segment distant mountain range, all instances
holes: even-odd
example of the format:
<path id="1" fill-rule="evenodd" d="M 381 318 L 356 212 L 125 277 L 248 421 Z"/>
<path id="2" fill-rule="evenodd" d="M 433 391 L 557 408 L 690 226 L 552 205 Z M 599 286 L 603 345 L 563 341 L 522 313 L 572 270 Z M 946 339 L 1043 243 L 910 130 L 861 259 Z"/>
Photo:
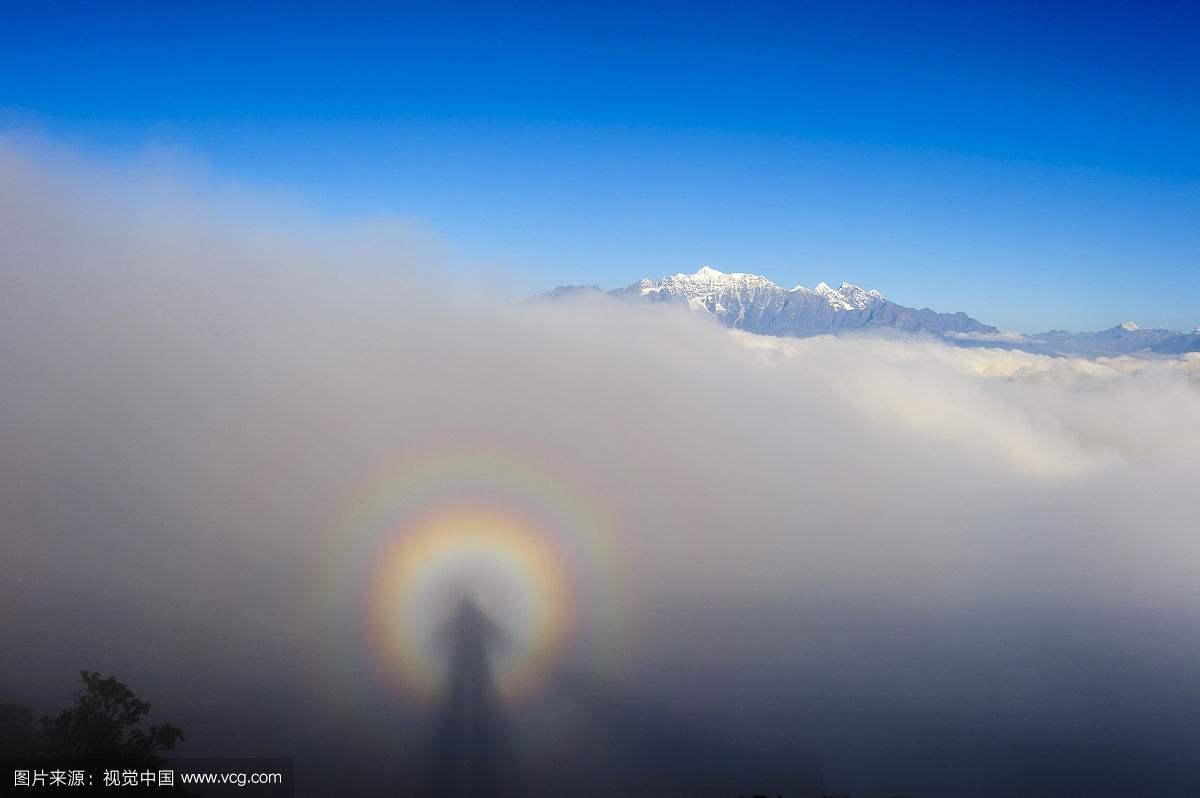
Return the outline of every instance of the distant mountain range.
<path id="1" fill-rule="evenodd" d="M 740 273 L 727 274 L 707 266 L 692 274 L 676 274 L 657 281 L 644 279 L 632 285 L 606 292 L 596 286 L 561 286 L 541 296 L 552 299 L 588 294 L 605 295 L 622 300 L 677 303 L 715 317 L 722 325 L 764 335 L 803 337 L 825 334 L 896 331 L 934 335 L 961 346 L 1006 348 L 1048 354 L 1106 356 L 1129 354 L 1177 354 L 1200 350 L 1200 328 L 1190 334 L 1160 329 L 1142 329 L 1130 321 L 1101 332 L 1079 333 L 1056 330 L 1030 335 L 1003 332 L 962 312 L 944 313 L 927 308 L 915 309 L 892 302 L 879 293 L 844 281 L 837 290 L 822 282 L 812 289 L 801 286 L 786 290 L 763 276 Z"/>
<path id="2" fill-rule="evenodd" d="M 1185 333 L 1164 329 L 1144 329 L 1132 322 L 1126 322 L 1111 328 L 1096 332 L 1075 333 L 1062 330 L 1054 330 L 1027 337 L 1034 346 L 1025 348 L 1030 351 L 1045 351 L 1088 356 L 1108 356 L 1145 353 L 1166 355 L 1200 351 L 1200 328 L 1190 333 Z"/>

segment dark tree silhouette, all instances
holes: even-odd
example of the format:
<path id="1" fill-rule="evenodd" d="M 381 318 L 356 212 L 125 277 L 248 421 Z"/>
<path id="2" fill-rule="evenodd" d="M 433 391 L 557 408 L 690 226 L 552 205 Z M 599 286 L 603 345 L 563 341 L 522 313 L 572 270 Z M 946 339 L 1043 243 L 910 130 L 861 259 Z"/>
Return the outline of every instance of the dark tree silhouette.
<path id="1" fill-rule="evenodd" d="M 10 703 L 0 703 L 0 756 L 28 756 L 35 753 L 35 728 L 32 710 L 28 707 Z"/>
<path id="2" fill-rule="evenodd" d="M 114 677 L 84 670 L 80 674 L 83 687 L 75 695 L 73 704 L 60 711 L 57 716 L 41 718 L 40 728 L 35 728 L 30 708 L 12 704 L 0 704 L 0 749 L 10 755 L 57 757 L 90 757 L 117 758 L 149 764 L 161 763 L 159 752 L 172 750 L 183 735 L 179 729 L 168 724 L 142 728 L 142 723 L 152 706 L 138 699 L 129 687 Z"/>

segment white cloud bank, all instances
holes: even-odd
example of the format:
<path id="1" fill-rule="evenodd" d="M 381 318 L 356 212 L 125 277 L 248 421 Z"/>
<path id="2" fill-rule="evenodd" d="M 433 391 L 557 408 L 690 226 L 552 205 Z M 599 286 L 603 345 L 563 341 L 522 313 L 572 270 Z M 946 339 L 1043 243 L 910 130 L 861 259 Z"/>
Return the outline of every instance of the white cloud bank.
<path id="1" fill-rule="evenodd" d="M 52 166 L 13 144 L 0 144 L 0 507 L 6 578 L 0 581 L 0 604 L 12 612 L 0 633 L 9 684 L 61 684 L 63 672 L 90 665 L 125 673 L 147 658 L 198 679 L 220 649 L 239 657 L 241 678 L 281 650 L 303 656 L 322 646 L 324 632 L 309 610 L 322 564 L 352 543 L 341 520 L 367 485 L 430 452 L 500 451 L 549 473 L 595 508 L 643 611 L 673 597 L 708 602 L 832 595 L 913 606 L 1022 603 L 1053 607 L 1199 609 L 1200 358 L 1071 360 L 921 341 L 818 338 L 788 341 L 733 333 L 687 313 L 592 298 L 550 304 L 501 301 L 446 272 L 433 247 L 386 223 L 349 229 L 285 223 L 287 213 L 231 219 L 228 208 L 159 176 L 119 174 L 81 165 Z M 172 635 L 113 647 L 132 635 L 105 612 L 137 606 L 132 624 Z"/>

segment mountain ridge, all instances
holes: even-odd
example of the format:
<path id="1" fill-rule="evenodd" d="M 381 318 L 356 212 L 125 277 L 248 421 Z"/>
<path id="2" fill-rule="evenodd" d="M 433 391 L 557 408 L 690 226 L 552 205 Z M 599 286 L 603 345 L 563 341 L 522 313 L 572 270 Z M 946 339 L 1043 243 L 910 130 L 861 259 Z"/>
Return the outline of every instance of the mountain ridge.
<path id="1" fill-rule="evenodd" d="M 656 281 L 648 279 L 604 293 L 622 299 L 637 299 L 684 304 L 693 310 L 706 312 L 728 327 L 769 335 L 800 337 L 862 329 L 892 329 L 939 334 L 950 332 L 997 333 L 997 329 L 961 313 L 938 313 L 928 308 L 914 309 L 890 301 L 878 291 L 866 289 L 845 281 L 836 290 L 823 282 L 812 289 L 802 286 L 786 290 L 764 276 L 746 273 L 725 273 L 707 266 L 694 273 L 668 275 Z M 572 291 L 571 287 L 560 287 L 550 294 Z"/>
<path id="2" fill-rule="evenodd" d="M 1035 334 L 1005 333 L 963 312 L 948 313 L 901 305 L 886 298 L 881 292 L 844 281 L 837 289 L 822 281 L 812 289 L 799 285 L 787 290 L 764 276 L 743 272 L 725 273 L 707 265 L 692 274 L 679 273 L 652 280 L 647 277 L 627 286 L 606 291 L 595 285 L 559 286 L 539 296 L 555 300 L 589 293 L 624 300 L 675 303 L 716 318 L 724 326 L 759 334 L 788 337 L 894 330 L 902 332 L 932 334 L 960 346 L 1014 349 L 1044 354 L 1107 356 L 1130 354 L 1180 354 L 1200 350 L 1200 326 L 1193 333 L 1143 328 L 1130 320 L 1096 333 L 1053 330 Z"/>

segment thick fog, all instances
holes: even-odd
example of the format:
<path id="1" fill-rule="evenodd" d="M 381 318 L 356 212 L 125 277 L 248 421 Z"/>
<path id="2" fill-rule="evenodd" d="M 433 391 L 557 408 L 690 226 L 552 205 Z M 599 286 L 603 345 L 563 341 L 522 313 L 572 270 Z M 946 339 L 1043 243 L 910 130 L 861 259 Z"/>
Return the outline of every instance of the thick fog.
<path id="1" fill-rule="evenodd" d="M 98 166 L 57 147 L 0 142 L 0 696 L 48 712 L 66 701 L 80 668 L 117 674 L 188 735 L 180 753 L 295 755 L 302 776 L 339 756 L 390 764 L 423 749 L 429 711 L 397 692 L 344 627 L 353 624 L 356 585 L 330 573 L 356 549 L 355 507 L 380 481 L 448 455 L 518 463 L 581 508 L 612 572 L 585 601 L 615 606 L 617 632 L 595 646 L 573 647 L 538 696 L 509 714 L 516 759 L 534 780 L 562 760 L 605 768 L 600 727 L 618 728 L 626 759 L 692 767 L 700 736 L 750 752 L 734 792 L 784 792 L 782 774 L 852 794 L 1189 794 L 1200 782 L 1200 357 L 1082 361 L 905 339 L 768 339 L 729 331 L 684 309 L 611 300 L 529 301 L 507 288 L 502 268 L 467 270 L 435 236 L 404 220 L 333 223 L 296 205 L 152 165 Z"/>

